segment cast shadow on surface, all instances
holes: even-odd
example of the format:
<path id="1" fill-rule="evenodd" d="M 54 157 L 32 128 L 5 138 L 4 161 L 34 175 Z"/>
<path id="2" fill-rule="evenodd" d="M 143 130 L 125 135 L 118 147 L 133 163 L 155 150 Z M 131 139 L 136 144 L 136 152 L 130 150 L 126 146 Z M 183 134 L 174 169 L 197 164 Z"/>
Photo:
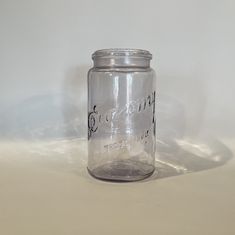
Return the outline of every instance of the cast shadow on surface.
<path id="1" fill-rule="evenodd" d="M 195 112 L 193 123 L 198 123 L 198 126 L 193 126 L 193 131 L 190 130 L 191 123 L 188 123 L 187 112 L 184 105 L 180 101 L 165 94 L 159 94 L 159 99 L 157 113 L 157 149 L 155 166 L 156 164 L 156 170 L 152 176 L 148 180 L 152 180 L 169 177 L 212 169 L 226 164 L 233 156 L 231 150 L 217 138 L 212 135 L 203 128 L 201 128 L 201 123 L 197 120 L 202 120 L 203 113 L 199 112 Z M 194 131 L 198 128 L 197 132 Z"/>
<path id="2" fill-rule="evenodd" d="M 165 143 L 161 141 L 157 141 L 157 153 L 155 165 L 156 169 L 154 173 L 148 180 L 151 180 L 169 177 L 196 172 L 207 170 L 215 168 L 222 166 L 228 162 L 233 156 L 232 152 L 227 146 L 217 139 L 216 139 L 211 136 L 201 136 L 194 139 L 192 138 L 187 138 L 179 140 L 171 141 L 171 143 Z"/>

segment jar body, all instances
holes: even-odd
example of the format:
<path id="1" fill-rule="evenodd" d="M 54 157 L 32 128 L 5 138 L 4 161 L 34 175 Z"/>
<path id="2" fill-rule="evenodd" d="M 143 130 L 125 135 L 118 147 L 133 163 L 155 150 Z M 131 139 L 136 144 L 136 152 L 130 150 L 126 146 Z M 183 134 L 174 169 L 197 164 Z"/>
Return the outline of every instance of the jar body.
<path id="1" fill-rule="evenodd" d="M 132 68 L 127 66 L 122 68 L 118 67 L 97 68 L 95 67 L 90 70 L 88 74 L 88 170 L 92 176 L 103 180 L 122 181 L 134 181 L 144 179 L 153 173 L 155 168 L 155 128 L 156 124 L 155 113 L 155 101 L 156 97 L 155 88 L 155 72 L 150 68 Z"/>

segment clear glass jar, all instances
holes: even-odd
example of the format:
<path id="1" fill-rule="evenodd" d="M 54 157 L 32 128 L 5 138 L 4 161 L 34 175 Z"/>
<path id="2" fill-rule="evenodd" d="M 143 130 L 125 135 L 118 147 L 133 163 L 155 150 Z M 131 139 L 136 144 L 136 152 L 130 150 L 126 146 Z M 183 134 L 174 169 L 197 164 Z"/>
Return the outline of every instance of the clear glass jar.
<path id="1" fill-rule="evenodd" d="M 88 75 L 88 170 L 91 175 L 99 179 L 115 181 L 135 181 L 143 179 L 149 176 L 154 172 L 155 154 L 155 128 L 156 124 L 155 113 L 155 100 L 156 96 L 155 89 L 155 71 L 149 67 L 152 56 L 148 51 L 136 49 L 105 49 L 96 51 L 92 56 L 94 63 L 94 67 L 89 70 Z"/>

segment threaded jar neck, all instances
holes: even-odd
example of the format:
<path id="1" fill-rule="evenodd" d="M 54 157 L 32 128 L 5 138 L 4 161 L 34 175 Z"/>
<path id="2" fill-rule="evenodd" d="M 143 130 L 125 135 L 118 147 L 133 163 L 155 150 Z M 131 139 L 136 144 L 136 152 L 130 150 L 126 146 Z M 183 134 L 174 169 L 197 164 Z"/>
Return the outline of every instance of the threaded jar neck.
<path id="1" fill-rule="evenodd" d="M 149 51 L 138 49 L 123 49 L 119 48 L 117 49 L 104 49 L 96 51 L 93 53 L 92 58 L 94 62 L 94 67 L 101 68 L 109 68 L 128 67 L 145 68 L 149 68 L 150 66 L 150 60 L 152 59 L 152 55 Z"/>

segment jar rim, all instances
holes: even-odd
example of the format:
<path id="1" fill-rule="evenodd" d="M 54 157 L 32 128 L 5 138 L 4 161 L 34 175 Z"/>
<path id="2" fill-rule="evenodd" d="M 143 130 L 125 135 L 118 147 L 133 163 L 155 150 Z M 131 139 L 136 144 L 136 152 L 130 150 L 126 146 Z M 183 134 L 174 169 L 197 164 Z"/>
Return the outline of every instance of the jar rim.
<path id="1" fill-rule="evenodd" d="M 92 55 L 92 59 L 94 59 L 98 57 L 116 57 L 114 56 L 121 57 L 127 57 L 125 56 L 132 57 L 138 57 L 145 58 L 150 60 L 152 59 L 152 55 L 149 51 L 141 49 L 122 48 L 111 48 L 109 49 L 102 49 L 95 51 Z"/>

